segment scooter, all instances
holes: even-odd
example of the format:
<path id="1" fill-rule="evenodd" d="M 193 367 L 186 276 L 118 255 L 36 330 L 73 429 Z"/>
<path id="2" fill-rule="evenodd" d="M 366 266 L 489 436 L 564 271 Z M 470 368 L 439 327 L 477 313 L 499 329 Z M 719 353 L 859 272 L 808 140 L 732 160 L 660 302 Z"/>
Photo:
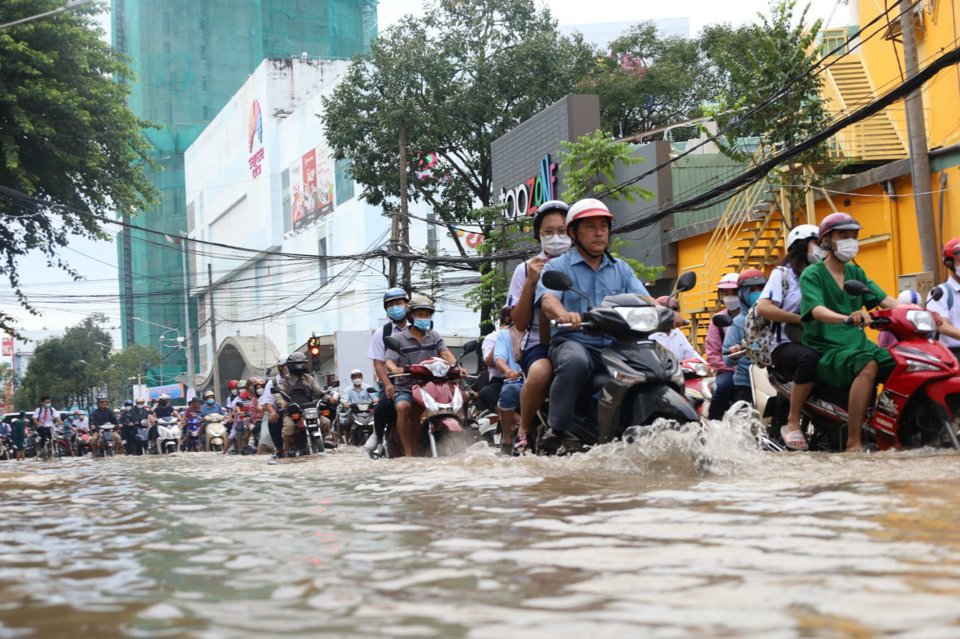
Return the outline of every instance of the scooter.
<path id="1" fill-rule="evenodd" d="M 185 450 L 191 452 L 199 452 L 201 445 L 200 438 L 201 422 L 201 418 L 195 416 L 186 420 L 185 435 L 186 433 Z"/>
<path id="2" fill-rule="evenodd" d="M 698 415 L 702 417 L 708 413 L 709 405 L 715 385 L 715 379 L 710 373 L 709 367 L 701 360 L 696 358 L 688 358 L 680 362 L 680 366 L 684 379 L 684 390 L 686 398 L 694 407 Z"/>
<path id="3" fill-rule="evenodd" d="M 303 446 L 297 446 L 298 451 L 303 448 L 307 454 L 318 454 L 325 451 L 319 419 L 321 410 L 320 405 L 325 402 L 321 400 L 314 404 L 302 409 L 302 418 L 297 424 L 299 429 L 303 429 L 303 435 L 305 438 Z"/>
<path id="4" fill-rule="evenodd" d="M 870 311 L 870 328 L 892 332 L 900 341 L 889 349 L 895 363 L 895 368 L 883 385 L 883 390 L 869 409 L 863 432 L 865 441 L 876 445 L 880 450 L 937 446 L 946 446 L 960 449 L 960 366 L 953 354 L 936 339 L 937 321 L 934 314 L 917 305 L 904 303 L 895 308 Z M 811 450 L 840 451 L 846 446 L 849 390 L 818 383 L 802 409 L 802 414 L 814 427 L 808 444 Z M 788 406 L 792 380 L 770 369 L 767 376 L 778 402 Z M 867 285 L 855 280 L 844 283 L 844 291 L 855 297 L 868 293 Z M 938 287 L 931 292 L 931 299 L 939 299 L 944 292 Z"/>
<path id="5" fill-rule="evenodd" d="M 349 428 L 349 444 L 356 446 L 360 446 L 364 444 L 372 433 L 374 429 L 373 409 L 374 403 L 354 403 L 350 405 L 348 414 L 352 421 L 352 423 Z"/>
<path id="6" fill-rule="evenodd" d="M 402 373 L 392 375 L 392 377 L 410 376 L 413 381 L 412 397 L 415 404 L 422 408 L 419 443 L 421 455 L 435 457 L 460 452 L 478 440 L 478 430 L 466 426 L 464 413 L 466 396 L 459 383 L 461 377 L 459 369 L 460 358 L 479 349 L 478 340 L 469 340 L 463 347 L 463 353 L 454 366 L 439 357 L 432 357 L 410 366 Z M 398 457 L 404 453 L 395 425 L 390 424 L 385 435 L 381 455 L 387 457 Z M 384 344 L 390 349 L 400 353 L 401 345 L 393 336 L 384 338 Z"/>
<path id="7" fill-rule="evenodd" d="M 145 455 L 150 454 L 150 442 L 149 440 L 150 424 L 148 419 L 143 419 L 138 426 L 135 436 L 139 446 L 140 454 Z"/>
<path id="8" fill-rule="evenodd" d="M 100 444 L 103 457 L 112 457 L 115 453 L 115 444 L 114 437 L 115 425 L 109 422 L 99 426 L 100 436 Z"/>
<path id="9" fill-rule="evenodd" d="M 674 312 L 670 309 L 653 305 L 634 294 L 618 294 L 605 297 L 600 306 L 587 310 L 581 323 L 582 330 L 592 334 L 603 334 L 614 338 L 615 342 L 602 350 L 601 356 L 607 370 L 597 374 L 588 383 L 593 394 L 599 393 L 596 409 L 596 430 L 581 426 L 576 434 L 582 444 L 607 443 L 621 438 L 633 442 L 646 426 L 663 417 L 680 425 L 701 420 L 684 395 L 684 377 L 675 355 L 648 337 L 655 332 L 668 332 L 673 328 Z M 587 299 L 586 295 L 573 288 L 571 278 L 561 271 L 547 271 L 542 275 L 544 287 L 557 291 L 571 291 Z M 680 276 L 676 287 L 678 292 L 692 289 L 696 283 L 696 273 L 688 272 Z M 552 327 L 573 328 L 553 320 Z M 558 454 L 577 452 L 561 446 Z M 542 450 L 538 440 L 538 453 Z"/>
<path id="10" fill-rule="evenodd" d="M 214 413 L 204 416 L 206 434 L 206 451 L 222 452 L 226 443 L 227 433 L 224 421 L 224 415 Z"/>
<path id="11" fill-rule="evenodd" d="M 157 430 L 158 434 L 157 441 L 157 445 L 158 451 L 162 454 L 168 454 L 177 453 L 179 449 L 181 434 L 178 419 L 172 416 L 157 419 Z"/>

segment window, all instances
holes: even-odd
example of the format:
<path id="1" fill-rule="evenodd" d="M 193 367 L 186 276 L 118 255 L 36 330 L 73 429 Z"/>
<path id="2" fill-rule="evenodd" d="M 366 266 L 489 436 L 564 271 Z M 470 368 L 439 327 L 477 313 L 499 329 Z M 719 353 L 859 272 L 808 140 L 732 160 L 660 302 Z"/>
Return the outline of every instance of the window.
<path id="1" fill-rule="evenodd" d="M 292 213 L 290 176 L 289 169 L 282 171 L 281 177 L 282 205 L 283 229 L 284 235 L 292 230 Z"/>
<path id="2" fill-rule="evenodd" d="M 328 278 L 328 266 L 326 258 L 327 255 L 328 239 L 327 237 L 321 237 L 318 242 L 318 260 L 320 280 L 320 284 L 322 285 L 326 283 Z"/>
<path id="3" fill-rule="evenodd" d="M 336 202 L 337 206 L 355 197 L 354 186 L 354 182 L 349 172 L 350 166 L 350 161 L 346 159 L 335 161 L 335 180 Z"/>

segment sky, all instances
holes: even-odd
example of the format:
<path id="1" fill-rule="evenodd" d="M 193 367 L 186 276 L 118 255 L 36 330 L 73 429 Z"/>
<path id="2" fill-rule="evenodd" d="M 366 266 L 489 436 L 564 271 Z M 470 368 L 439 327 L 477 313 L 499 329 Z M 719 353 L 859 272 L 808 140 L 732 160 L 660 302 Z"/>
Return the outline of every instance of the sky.
<path id="1" fill-rule="evenodd" d="M 112 334 L 117 345 L 120 341 L 120 312 L 118 302 L 104 302 L 66 306 L 39 299 L 42 295 L 64 293 L 95 295 L 99 294 L 114 295 L 118 292 L 117 252 L 115 244 L 76 239 L 61 254 L 86 279 L 79 283 L 70 281 L 66 273 L 55 267 L 47 267 L 45 255 L 33 254 L 21 259 L 19 271 L 25 292 L 36 299 L 42 316 L 32 316 L 15 307 L 7 309 L 20 319 L 28 336 L 37 339 L 62 332 L 66 327 L 78 323 L 91 312 L 100 311 L 112 319 Z M 766 12 L 768 0 L 736 0 L 732 2 L 713 0 L 679 0 L 667 3 L 642 2 L 630 3 L 623 0 L 539 0 L 537 4 L 546 5 L 561 25 L 630 21 L 667 18 L 689 18 L 691 36 L 697 35 L 705 25 L 727 22 L 735 25 L 755 22 L 758 12 Z M 381 0 L 378 9 L 378 25 L 381 32 L 406 14 L 423 15 L 424 0 Z M 811 17 L 829 20 L 828 25 L 850 24 L 849 9 L 835 0 L 811 0 Z M 109 20 L 104 20 L 105 27 L 109 27 Z"/>

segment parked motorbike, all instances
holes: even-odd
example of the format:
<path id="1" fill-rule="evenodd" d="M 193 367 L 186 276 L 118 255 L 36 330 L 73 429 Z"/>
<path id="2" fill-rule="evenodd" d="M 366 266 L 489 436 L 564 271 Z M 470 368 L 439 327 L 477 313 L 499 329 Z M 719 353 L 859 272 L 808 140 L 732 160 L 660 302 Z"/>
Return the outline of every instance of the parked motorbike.
<path id="1" fill-rule="evenodd" d="M 414 381 L 412 395 L 414 403 L 423 409 L 421 416 L 420 455 L 436 457 L 461 451 L 478 440 L 478 430 L 467 427 L 464 414 L 466 396 L 459 383 L 461 378 L 458 359 L 455 366 L 438 357 L 432 357 L 414 365 L 409 366 L 405 372 L 392 377 L 409 376 Z M 399 440 L 395 425 L 389 425 L 382 444 L 382 456 L 395 457 L 402 455 L 403 448 Z M 470 339 L 463 347 L 462 357 L 479 349 L 479 342 Z M 399 352 L 401 345 L 394 337 L 387 337 L 383 339 L 387 348 Z"/>
<path id="2" fill-rule="evenodd" d="M 162 454 L 171 454 L 179 451 L 181 432 L 178 420 L 172 416 L 157 419 L 157 445 L 158 451 Z"/>
<path id="3" fill-rule="evenodd" d="M 863 432 L 865 443 L 874 444 L 881 450 L 935 446 L 945 446 L 960 450 L 960 366 L 953 354 L 934 337 L 937 331 L 937 322 L 934 314 L 917 305 L 903 304 L 891 309 L 870 311 L 870 328 L 892 332 L 899 342 L 888 349 L 895 360 L 895 368 L 883 385 L 883 390 L 869 409 Z M 846 447 L 849 389 L 818 383 L 814 387 L 801 413 L 814 426 L 809 438 L 810 450 L 841 451 Z M 771 369 L 765 374 L 779 404 L 788 406 L 792 383 L 789 378 Z M 853 296 L 869 293 L 865 284 L 854 279 L 844 283 L 844 291 Z M 944 294 L 939 287 L 930 293 L 933 299 L 939 299 Z M 758 379 L 755 394 L 763 398 L 762 380 Z M 752 366 L 752 377 L 763 378 L 763 371 Z M 765 404 L 763 415 L 772 412 Z"/>
<path id="4" fill-rule="evenodd" d="M 606 443 L 622 438 L 631 442 L 640 430 L 661 417 L 679 424 L 699 421 L 698 415 L 684 396 L 684 378 L 676 357 L 649 337 L 654 332 L 668 332 L 673 328 L 674 312 L 670 309 L 656 306 L 633 294 L 618 294 L 605 297 L 600 306 L 590 309 L 583 315 L 582 330 L 592 334 L 603 334 L 614 338 L 615 342 L 603 349 L 601 356 L 607 370 L 599 373 L 589 382 L 591 390 L 600 395 L 596 405 L 596 435 L 588 428 L 581 428 L 577 433 L 582 443 Z M 571 291 L 587 299 L 583 293 L 574 289 L 570 277 L 561 271 L 547 271 L 542 276 L 545 287 L 557 291 Z M 677 291 L 689 290 L 696 285 L 696 274 L 688 271 L 677 280 Z M 553 326 L 564 328 L 571 326 L 551 321 Z M 558 453 L 572 452 L 561 447 Z"/>
<path id="5" fill-rule="evenodd" d="M 225 449 L 227 437 L 226 427 L 224 423 L 224 415 L 213 413 L 202 418 L 205 424 L 206 438 L 206 451 L 221 452 Z"/>

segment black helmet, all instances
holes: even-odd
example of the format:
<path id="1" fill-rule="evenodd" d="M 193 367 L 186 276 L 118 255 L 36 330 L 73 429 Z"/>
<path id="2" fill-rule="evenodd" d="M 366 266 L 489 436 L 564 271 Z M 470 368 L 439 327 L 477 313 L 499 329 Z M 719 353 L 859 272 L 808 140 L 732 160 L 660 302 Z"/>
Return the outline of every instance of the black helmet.
<path id="1" fill-rule="evenodd" d="M 561 214 L 565 219 L 570 207 L 561 200 L 548 200 L 539 206 L 533 220 L 533 237 L 540 243 L 539 234 L 543 219 L 547 214 L 556 212 Z"/>
<path id="2" fill-rule="evenodd" d="M 103 402 L 107 402 L 108 400 L 107 396 L 102 394 L 101 394 L 96 397 L 96 402 L 98 403 Z"/>
<path id="3" fill-rule="evenodd" d="M 294 352 L 289 355 L 287 359 L 287 363 L 288 373 L 297 374 L 306 372 L 307 358 L 305 354 L 300 352 Z"/>

